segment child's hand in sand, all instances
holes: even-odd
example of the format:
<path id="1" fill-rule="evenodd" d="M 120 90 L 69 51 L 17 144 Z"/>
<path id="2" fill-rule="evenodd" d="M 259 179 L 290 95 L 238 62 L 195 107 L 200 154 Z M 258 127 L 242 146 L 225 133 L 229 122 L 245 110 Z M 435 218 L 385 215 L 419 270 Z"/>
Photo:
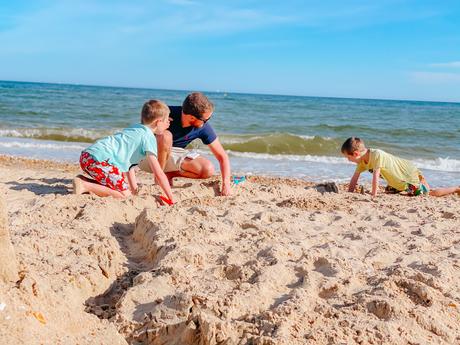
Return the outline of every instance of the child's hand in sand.
<path id="1" fill-rule="evenodd" d="M 222 187 L 221 195 L 224 196 L 230 196 L 231 194 L 231 189 L 230 184 L 224 183 Z"/>

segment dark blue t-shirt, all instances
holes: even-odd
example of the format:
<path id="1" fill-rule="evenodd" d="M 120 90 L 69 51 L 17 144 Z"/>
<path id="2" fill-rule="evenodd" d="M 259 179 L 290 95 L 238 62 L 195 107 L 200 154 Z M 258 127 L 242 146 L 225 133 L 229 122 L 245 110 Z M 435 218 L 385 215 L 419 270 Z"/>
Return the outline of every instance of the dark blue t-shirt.
<path id="1" fill-rule="evenodd" d="M 188 127 L 182 127 L 181 118 L 182 110 L 182 106 L 169 106 L 170 112 L 170 118 L 172 118 L 169 129 L 173 136 L 173 147 L 185 148 L 189 143 L 198 138 L 206 145 L 211 144 L 217 137 L 215 132 L 211 125 L 207 121 L 202 127 L 198 128 L 192 126 Z"/>

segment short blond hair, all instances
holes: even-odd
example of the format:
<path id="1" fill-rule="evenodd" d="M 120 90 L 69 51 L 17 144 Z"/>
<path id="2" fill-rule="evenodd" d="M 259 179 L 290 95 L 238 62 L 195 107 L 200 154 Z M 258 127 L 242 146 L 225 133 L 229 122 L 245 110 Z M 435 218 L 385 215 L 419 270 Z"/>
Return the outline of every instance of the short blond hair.
<path id="1" fill-rule="evenodd" d="M 364 151 L 366 149 L 363 140 L 357 137 L 349 137 L 343 144 L 341 148 L 341 151 L 343 154 L 352 155 L 357 151 L 360 152 Z"/>
<path id="2" fill-rule="evenodd" d="M 157 100 L 150 100 L 143 104 L 141 115 L 141 123 L 145 125 L 149 125 L 157 119 L 163 119 L 169 116 L 170 110 L 168 106 L 164 102 Z"/>

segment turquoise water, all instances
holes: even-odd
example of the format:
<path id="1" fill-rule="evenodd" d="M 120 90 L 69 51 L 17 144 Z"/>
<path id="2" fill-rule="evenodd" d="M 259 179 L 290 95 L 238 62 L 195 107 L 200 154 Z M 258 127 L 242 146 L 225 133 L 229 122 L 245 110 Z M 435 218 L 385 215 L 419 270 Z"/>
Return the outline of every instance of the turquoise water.
<path id="1" fill-rule="evenodd" d="M 233 169 L 243 173 L 259 173 L 300 177 L 315 180 L 347 180 L 354 167 L 342 158 L 339 151 L 342 142 L 348 137 L 354 135 L 363 138 L 369 147 L 377 147 L 412 160 L 419 166 L 435 185 L 456 183 L 460 185 L 460 103 L 448 103 L 304 97 L 206 92 L 215 105 L 215 113 L 212 122 L 231 158 Z M 80 150 L 99 137 L 107 135 L 138 121 L 141 107 L 146 100 L 153 98 L 160 99 L 171 105 L 180 105 L 188 91 L 161 90 L 15 82 L 0 82 L 0 153 L 61 160 L 77 161 Z M 198 149 L 207 154 L 206 148 L 198 145 Z"/>

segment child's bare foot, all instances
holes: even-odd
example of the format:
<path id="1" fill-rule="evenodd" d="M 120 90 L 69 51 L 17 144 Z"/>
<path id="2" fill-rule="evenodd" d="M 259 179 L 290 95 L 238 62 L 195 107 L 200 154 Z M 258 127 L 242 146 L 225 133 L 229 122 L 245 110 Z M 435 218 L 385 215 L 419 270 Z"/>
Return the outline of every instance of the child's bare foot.
<path id="1" fill-rule="evenodd" d="M 84 183 L 83 182 L 82 175 L 77 175 L 73 180 L 73 194 L 79 195 L 85 193 Z"/>

